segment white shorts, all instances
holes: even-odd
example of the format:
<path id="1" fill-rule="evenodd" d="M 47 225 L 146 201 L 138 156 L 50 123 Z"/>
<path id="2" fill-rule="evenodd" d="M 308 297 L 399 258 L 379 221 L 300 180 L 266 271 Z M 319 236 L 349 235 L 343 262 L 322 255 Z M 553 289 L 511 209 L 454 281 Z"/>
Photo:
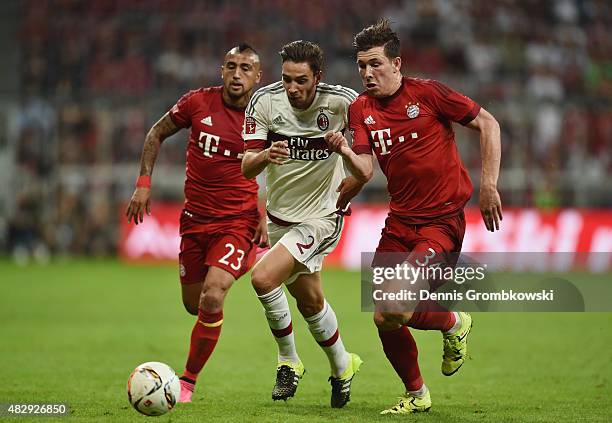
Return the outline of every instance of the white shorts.
<path id="1" fill-rule="evenodd" d="M 324 258 L 333 251 L 340 239 L 343 227 L 343 217 L 335 213 L 321 218 L 312 219 L 299 223 L 288 226 L 282 226 L 274 223 L 268 219 L 268 229 L 270 245 L 272 247 L 279 242 L 288 250 L 297 261 L 305 265 L 310 274 L 321 270 Z M 292 276 L 286 283 L 288 284 L 294 281 L 297 275 L 307 272 L 301 272 Z"/>

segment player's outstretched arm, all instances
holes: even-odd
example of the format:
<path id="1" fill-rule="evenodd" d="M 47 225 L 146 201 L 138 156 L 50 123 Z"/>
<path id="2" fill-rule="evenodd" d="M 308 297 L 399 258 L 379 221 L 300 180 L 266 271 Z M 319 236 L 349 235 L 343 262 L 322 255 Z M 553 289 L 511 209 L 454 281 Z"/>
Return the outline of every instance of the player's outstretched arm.
<path id="1" fill-rule="evenodd" d="M 496 119 L 488 112 L 485 109 L 481 108 L 478 114 L 467 126 L 480 132 L 480 144 L 482 164 L 479 198 L 479 204 L 483 220 L 487 229 L 492 232 L 500 229 L 500 221 L 503 219 L 501 201 L 500 196 L 497 190 L 497 184 L 499 173 L 501 158 L 501 145 L 500 126 Z"/>
<path id="2" fill-rule="evenodd" d="M 177 132 L 180 128 L 175 125 L 167 112 L 162 118 L 155 123 L 146 135 L 140 162 L 140 175 L 138 179 L 137 185 L 126 211 L 126 215 L 129 223 L 133 219 L 135 224 L 142 223 L 145 211 L 150 215 L 150 180 L 159 150 L 162 142 L 168 137 Z"/>
<path id="3" fill-rule="evenodd" d="M 247 149 L 242 159 L 241 168 L 243 174 L 246 178 L 250 179 L 254 178 L 262 172 L 267 166 L 270 163 L 278 165 L 282 165 L 289 156 L 288 143 L 287 141 L 275 141 L 268 149 Z"/>
<path id="4" fill-rule="evenodd" d="M 340 132 L 330 132 L 325 134 L 324 138 L 330 149 L 335 152 L 341 155 L 347 167 L 356 180 L 363 184 L 367 182 L 372 178 L 373 172 L 373 157 L 369 154 L 362 154 L 358 155 L 350 148 L 346 139 Z"/>

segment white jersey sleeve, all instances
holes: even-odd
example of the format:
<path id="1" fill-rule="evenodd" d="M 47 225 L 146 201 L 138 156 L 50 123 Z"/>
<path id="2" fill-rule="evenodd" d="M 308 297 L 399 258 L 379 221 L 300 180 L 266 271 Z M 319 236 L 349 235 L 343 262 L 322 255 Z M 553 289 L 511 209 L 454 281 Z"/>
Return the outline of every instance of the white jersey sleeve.
<path id="1" fill-rule="evenodd" d="M 249 148 L 249 140 L 255 140 L 263 141 L 267 140 L 271 122 L 270 118 L 271 112 L 271 92 L 278 91 L 278 87 L 282 89 L 282 84 L 276 83 L 262 88 L 256 91 L 251 98 L 245 111 L 245 120 L 243 128 L 243 138 Z M 251 144 L 253 148 L 260 147 L 256 145 Z"/>

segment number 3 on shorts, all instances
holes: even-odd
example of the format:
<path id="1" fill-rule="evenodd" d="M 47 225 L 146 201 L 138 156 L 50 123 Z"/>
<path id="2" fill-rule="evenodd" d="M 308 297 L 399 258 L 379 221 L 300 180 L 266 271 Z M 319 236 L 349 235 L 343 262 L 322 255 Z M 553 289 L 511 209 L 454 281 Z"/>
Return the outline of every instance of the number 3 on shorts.
<path id="1" fill-rule="evenodd" d="M 234 245 L 230 243 L 226 243 L 224 247 L 228 248 L 228 253 L 222 257 L 219 261 L 221 263 L 229 266 L 233 269 L 237 271 L 241 268 L 243 257 L 244 259 L 245 252 L 240 249 L 236 249 Z M 237 262 L 236 264 L 229 263 L 227 259 L 236 252 L 238 253 Z"/>

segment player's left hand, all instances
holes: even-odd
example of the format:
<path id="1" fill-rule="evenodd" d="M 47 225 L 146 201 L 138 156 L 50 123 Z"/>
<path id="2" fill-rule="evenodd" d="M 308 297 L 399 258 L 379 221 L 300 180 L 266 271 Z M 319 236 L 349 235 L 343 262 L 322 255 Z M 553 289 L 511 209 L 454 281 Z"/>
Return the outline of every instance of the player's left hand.
<path id="1" fill-rule="evenodd" d="M 347 205 L 351 199 L 357 195 L 361 190 L 364 184 L 360 182 L 353 176 L 348 176 L 342 180 L 336 191 L 340 193 L 337 201 L 336 206 L 339 210 L 343 210 Z"/>
<path id="2" fill-rule="evenodd" d="M 495 186 L 481 186 L 479 197 L 479 206 L 483 220 L 488 231 L 493 232 L 500 229 L 500 223 L 503 219 L 501 201 L 500 196 Z"/>
<path id="3" fill-rule="evenodd" d="M 260 247 L 265 247 L 269 246 L 268 233 L 267 219 L 265 215 L 261 217 L 254 236 L 252 242 Z"/>
<path id="4" fill-rule="evenodd" d="M 143 222 L 145 211 L 147 215 L 151 215 L 151 203 L 150 201 L 151 189 L 146 187 L 137 187 L 134 192 L 125 213 L 129 223 L 133 220 L 136 225 Z"/>
<path id="5" fill-rule="evenodd" d="M 335 153 L 342 154 L 342 148 L 349 148 L 348 142 L 341 132 L 329 132 L 324 135 L 324 138 L 330 149 Z"/>

